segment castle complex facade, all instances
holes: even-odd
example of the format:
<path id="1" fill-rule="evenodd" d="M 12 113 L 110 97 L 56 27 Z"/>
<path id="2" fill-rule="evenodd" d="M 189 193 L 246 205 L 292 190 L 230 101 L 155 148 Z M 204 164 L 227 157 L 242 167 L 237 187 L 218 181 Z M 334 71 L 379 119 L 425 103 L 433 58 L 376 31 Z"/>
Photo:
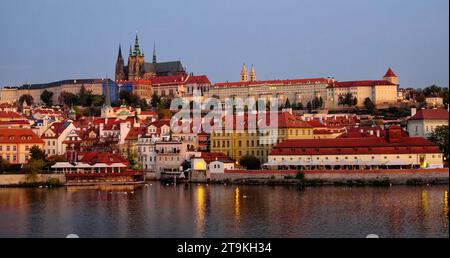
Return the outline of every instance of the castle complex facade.
<path id="1" fill-rule="evenodd" d="M 141 51 L 139 44 L 138 36 L 136 33 L 134 48 L 130 47 L 127 65 L 125 65 L 124 60 L 122 54 L 121 46 L 119 46 L 119 50 L 116 65 L 115 74 L 115 78 L 116 82 L 132 81 L 137 80 L 148 80 L 154 77 L 165 76 L 172 76 L 181 75 L 186 76 L 187 74 L 185 70 L 180 61 L 161 62 L 157 62 L 156 55 L 156 49 L 154 45 L 153 50 L 153 55 L 152 62 L 150 63 L 145 62 L 145 56 L 143 51 Z"/>

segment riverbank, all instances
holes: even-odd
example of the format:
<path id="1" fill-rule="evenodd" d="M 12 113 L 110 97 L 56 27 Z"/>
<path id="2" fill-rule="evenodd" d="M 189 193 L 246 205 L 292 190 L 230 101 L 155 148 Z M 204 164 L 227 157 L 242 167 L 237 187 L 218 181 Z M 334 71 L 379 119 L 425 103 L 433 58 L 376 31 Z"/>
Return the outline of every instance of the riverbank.
<path id="1" fill-rule="evenodd" d="M 230 170 L 223 173 L 209 173 L 206 178 L 197 178 L 191 182 L 193 183 L 227 184 L 244 185 L 294 185 L 303 187 L 308 186 L 380 186 L 403 185 L 430 185 L 449 184 L 449 172 L 448 168 L 436 168 L 438 169 L 390 170 L 338 170 L 330 171 L 318 170 L 312 171 L 282 170 Z M 0 187 L 42 187 L 75 186 L 112 185 L 136 185 L 144 183 L 143 181 L 135 182 L 120 181 L 100 182 L 86 180 L 82 182 L 67 182 L 65 175 L 61 174 L 38 174 L 32 182 L 24 174 L 0 174 Z"/>
<path id="2" fill-rule="evenodd" d="M 401 185 L 406 185 L 449 184 L 449 172 L 448 168 L 441 168 L 437 169 L 393 170 L 373 170 L 369 171 L 355 170 L 329 171 L 305 171 L 301 172 L 295 171 L 279 171 L 261 170 L 257 171 L 243 170 L 228 171 L 221 174 L 211 174 L 207 183 L 228 184 L 235 184 L 240 185 L 244 184 L 277 185 L 289 185 L 312 186 L 333 185 L 337 186 L 341 185 L 352 186 L 378 186 Z"/>
<path id="3" fill-rule="evenodd" d="M 66 182 L 65 175 L 61 174 L 36 174 L 34 178 L 30 178 L 23 174 L 0 174 L 0 187 L 54 187 L 63 186 Z"/>

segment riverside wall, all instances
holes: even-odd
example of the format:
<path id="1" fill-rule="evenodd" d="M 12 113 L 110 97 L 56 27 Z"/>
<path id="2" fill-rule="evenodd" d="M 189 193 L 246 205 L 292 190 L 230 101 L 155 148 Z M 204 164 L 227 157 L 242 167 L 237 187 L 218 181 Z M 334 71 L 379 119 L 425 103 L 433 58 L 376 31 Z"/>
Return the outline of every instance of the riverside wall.
<path id="1" fill-rule="evenodd" d="M 24 174 L 0 174 L 0 186 L 9 186 L 22 185 L 27 183 L 31 183 Z M 33 183 L 44 183 L 48 181 L 50 179 L 54 178 L 58 179 L 61 184 L 67 183 L 66 182 L 66 180 L 65 175 L 61 174 L 37 174 L 36 179 Z"/>
<path id="2" fill-rule="evenodd" d="M 306 181 L 310 181 L 321 182 L 321 184 L 350 184 L 361 183 L 359 184 L 378 182 L 387 182 L 393 184 L 448 184 L 449 180 L 449 172 L 448 168 L 443 168 L 439 169 L 423 169 L 407 170 L 403 169 L 379 170 L 364 170 L 320 171 L 303 171 Z M 268 183 L 272 182 L 285 183 L 294 183 L 299 180 L 293 180 L 299 171 L 265 170 L 259 170 L 255 171 L 247 170 L 236 170 L 234 171 L 226 171 L 226 173 L 211 173 L 209 176 L 209 182 L 214 183 L 221 183 L 225 182 L 234 183 Z"/>

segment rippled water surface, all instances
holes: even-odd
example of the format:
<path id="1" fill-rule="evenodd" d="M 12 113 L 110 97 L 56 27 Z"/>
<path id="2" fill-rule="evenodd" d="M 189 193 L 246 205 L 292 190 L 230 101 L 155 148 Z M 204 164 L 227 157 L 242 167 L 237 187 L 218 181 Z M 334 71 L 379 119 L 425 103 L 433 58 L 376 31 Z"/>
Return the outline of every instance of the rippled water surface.
<path id="1" fill-rule="evenodd" d="M 72 187 L 53 189 L 0 188 L 0 237 L 64 237 L 72 232 L 82 237 L 363 237 L 372 233 L 384 237 L 449 237 L 448 221 L 448 186 L 430 186 L 360 187 L 349 188 L 343 187 L 321 187 L 311 188 L 301 191 L 293 187 L 252 186 L 194 185 L 167 186 L 154 183 L 145 186 L 135 186 Z"/>

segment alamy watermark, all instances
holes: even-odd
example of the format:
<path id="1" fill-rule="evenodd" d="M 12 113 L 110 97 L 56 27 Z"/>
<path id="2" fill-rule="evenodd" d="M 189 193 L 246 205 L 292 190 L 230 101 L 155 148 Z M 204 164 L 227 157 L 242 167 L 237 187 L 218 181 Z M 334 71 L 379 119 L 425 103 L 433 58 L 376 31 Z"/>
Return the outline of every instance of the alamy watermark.
<path id="1" fill-rule="evenodd" d="M 173 133 L 200 133 L 202 132 L 210 134 L 215 133 L 253 133 L 259 135 L 259 140 L 260 144 L 273 144 L 277 142 L 278 136 L 278 99 L 273 97 L 269 98 L 238 98 L 240 97 L 226 98 L 223 103 L 219 98 L 211 97 L 204 99 L 198 91 L 194 91 L 192 99 L 182 98 L 176 98 L 171 101 L 170 109 L 173 111 L 179 111 L 171 117 L 170 127 Z"/>

